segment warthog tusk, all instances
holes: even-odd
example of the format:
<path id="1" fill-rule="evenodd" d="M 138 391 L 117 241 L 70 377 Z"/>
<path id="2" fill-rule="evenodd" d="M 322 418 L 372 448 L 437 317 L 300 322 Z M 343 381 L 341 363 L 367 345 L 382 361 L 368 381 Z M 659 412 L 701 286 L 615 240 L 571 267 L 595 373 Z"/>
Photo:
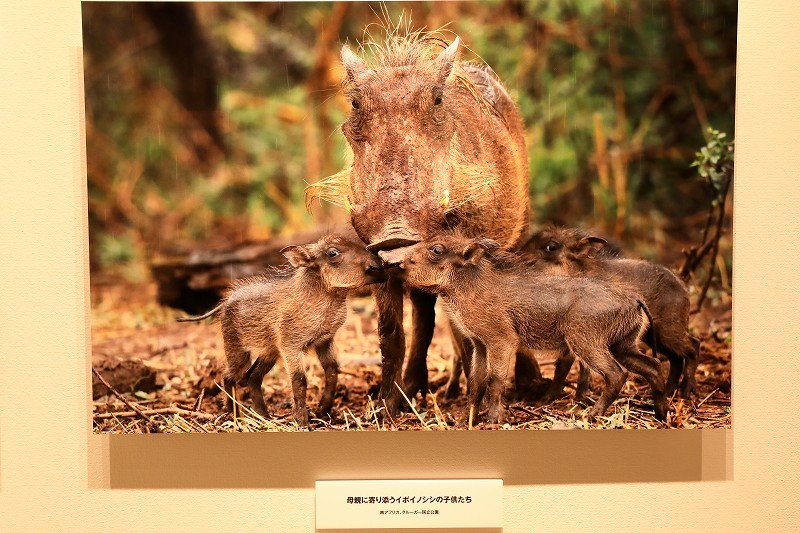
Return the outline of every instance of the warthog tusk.
<path id="1" fill-rule="evenodd" d="M 349 196 L 345 195 L 343 204 L 348 213 L 352 213 L 353 209 L 353 207 L 349 200 Z"/>

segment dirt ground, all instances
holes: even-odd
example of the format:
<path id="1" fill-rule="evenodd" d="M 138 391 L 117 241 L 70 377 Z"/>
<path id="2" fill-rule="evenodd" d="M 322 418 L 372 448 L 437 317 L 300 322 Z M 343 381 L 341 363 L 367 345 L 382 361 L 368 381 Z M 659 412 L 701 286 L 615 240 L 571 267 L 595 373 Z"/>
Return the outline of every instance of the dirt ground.
<path id="1" fill-rule="evenodd" d="M 273 417 L 266 420 L 248 409 L 251 404 L 243 389 L 236 392 L 241 404 L 234 417 L 224 411 L 225 394 L 220 389 L 224 354 L 220 330 L 217 322 L 178 323 L 174 320 L 181 312 L 155 304 L 155 285 L 133 285 L 105 282 L 91 285 L 92 345 L 93 368 L 126 398 L 125 404 L 94 378 L 93 429 L 95 433 L 164 432 L 299 431 L 291 416 L 290 384 L 283 366 L 277 365 L 264 379 L 263 390 Z M 654 419 L 649 388 L 642 378 L 630 374 L 622 393 L 605 416 L 591 422 L 584 418 L 602 386 L 602 379 L 593 375 L 594 390 L 586 404 L 574 402 L 574 389 L 566 388 L 562 398 L 548 405 L 538 406 L 532 401 L 509 397 L 507 422 L 501 426 L 480 424 L 475 428 L 509 430 L 595 428 L 731 428 L 731 296 L 723 294 L 692 319 L 691 330 L 703 340 L 697 376 L 698 390 L 692 400 L 671 399 L 667 423 Z M 376 313 L 371 297 L 358 297 L 350 300 L 348 320 L 336 337 L 341 368 L 332 417 L 314 418 L 322 384 L 322 370 L 315 356 L 307 357 L 310 430 L 440 430 L 467 429 L 465 418 L 465 394 L 452 401 L 442 396 L 451 369 L 452 349 L 447 323 L 438 305 L 435 334 L 427 356 L 431 395 L 412 399 L 409 411 L 396 418 L 383 417 L 378 393 L 380 369 Z M 551 377 L 554 369 L 554 355 L 545 353 L 538 356 L 544 377 Z M 571 384 L 576 382 L 577 364 L 568 378 Z M 410 312 L 406 313 L 406 331 L 410 331 Z M 464 377 L 460 386 L 465 391 Z"/>

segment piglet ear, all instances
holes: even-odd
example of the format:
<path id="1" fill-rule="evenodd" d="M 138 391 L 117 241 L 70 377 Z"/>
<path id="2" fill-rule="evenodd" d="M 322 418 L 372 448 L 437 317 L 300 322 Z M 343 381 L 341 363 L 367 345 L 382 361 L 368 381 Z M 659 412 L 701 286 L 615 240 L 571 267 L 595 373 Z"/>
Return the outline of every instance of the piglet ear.
<path id="1" fill-rule="evenodd" d="M 355 82 L 357 77 L 368 70 L 365 62 L 354 53 L 351 50 L 348 45 L 343 45 L 341 52 L 341 58 L 347 74 L 347 76 L 350 82 Z"/>
<path id="2" fill-rule="evenodd" d="M 467 263 L 477 265 L 485 253 L 486 249 L 476 242 L 473 242 L 467 245 L 462 254 L 464 259 Z"/>
<path id="3" fill-rule="evenodd" d="M 437 60 L 440 66 L 439 79 L 440 83 L 444 83 L 452 72 L 453 66 L 458 54 L 460 42 L 460 38 L 456 37 L 454 41 L 438 56 Z"/>
<path id="4" fill-rule="evenodd" d="M 281 252 L 288 260 L 291 266 L 296 268 L 301 267 L 309 267 L 313 265 L 313 260 L 307 249 L 302 246 L 296 246 L 294 245 L 283 248 Z"/>
<path id="5" fill-rule="evenodd" d="M 583 253 L 587 256 L 593 258 L 608 244 L 606 240 L 600 237 L 594 236 L 583 237 L 579 242 L 579 246 L 578 249 L 580 253 Z"/>
<path id="6" fill-rule="evenodd" d="M 500 243 L 494 240 L 487 238 L 482 238 L 475 240 L 489 253 L 493 252 L 501 247 Z"/>
<path id="7" fill-rule="evenodd" d="M 482 239 L 477 239 L 466 246 L 462 254 L 465 261 L 470 264 L 477 265 L 479 262 L 487 252 L 491 252 L 500 247 L 499 243 L 490 239 L 480 238 Z"/>

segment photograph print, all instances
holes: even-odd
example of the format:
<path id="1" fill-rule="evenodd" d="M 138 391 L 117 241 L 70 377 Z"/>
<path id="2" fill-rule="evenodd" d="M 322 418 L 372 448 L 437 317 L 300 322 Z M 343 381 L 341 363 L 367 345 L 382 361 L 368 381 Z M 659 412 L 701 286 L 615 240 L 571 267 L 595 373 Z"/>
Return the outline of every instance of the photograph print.
<path id="1" fill-rule="evenodd" d="M 737 2 L 495 0 L 478 2 L 342 2 L 240 3 L 82 2 L 82 15 L 90 280 L 93 433 L 122 433 L 731 428 L 733 193 Z"/>

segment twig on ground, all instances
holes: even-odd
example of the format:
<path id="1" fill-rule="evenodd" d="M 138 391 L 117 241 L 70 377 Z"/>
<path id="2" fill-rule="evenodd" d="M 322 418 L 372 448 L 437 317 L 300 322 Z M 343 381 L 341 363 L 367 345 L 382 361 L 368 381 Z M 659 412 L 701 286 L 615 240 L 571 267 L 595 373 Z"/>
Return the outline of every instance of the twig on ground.
<path id="1" fill-rule="evenodd" d="M 199 409 L 202 401 L 204 397 L 204 393 L 205 389 L 201 389 L 200 394 L 192 410 L 193 412 L 197 412 Z"/>
<path id="2" fill-rule="evenodd" d="M 510 405 L 509 408 L 521 411 L 531 415 L 539 415 L 539 411 L 541 411 L 544 406 L 540 406 L 533 408 L 528 407 L 524 405 L 518 405 Z"/>
<path id="3" fill-rule="evenodd" d="M 189 417 L 188 421 L 190 425 L 197 427 L 201 431 L 207 433 L 211 433 L 211 431 L 210 431 L 200 423 L 194 419 Z"/>
<path id="4" fill-rule="evenodd" d="M 106 419 L 120 417 L 125 417 L 142 416 L 152 423 L 152 420 L 146 415 L 165 414 L 170 414 L 183 415 L 212 420 L 216 416 L 205 413 L 187 410 L 179 407 L 172 406 L 172 407 L 131 411 L 124 411 L 104 413 L 95 414 L 93 418 L 100 419 Z"/>
<path id="5" fill-rule="evenodd" d="M 429 393 L 430 398 L 433 404 L 435 417 L 440 428 L 445 429 L 449 429 L 444 419 L 444 416 L 437 403 L 435 395 L 433 393 Z"/>
<path id="6" fill-rule="evenodd" d="M 133 403 L 130 402 L 107 382 L 93 367 L 92 371 L 109 391 L 117 397 L 127 406 L 139 416 L 155 427 L 152 419 L 148 416 L 137 406 Z"/>
<path id="7" fill-rule="evenodd" d="M 363 430 L 363 427 L 359 418 L 355 416 L 349 408 L 346 408 L 349 413 L 351 418 L 355 421 L 357 426 L 359 430 Z"/>
<path id="8" fill-rule="evenodd" d="M 372 411 L 371 412 L 375 421 L 376 427 L 378 431 L 381 431 L 381 427 L 380 422 L 378 418 L 376 409 L 371 397 L 368 397 L 368 412 Z M 368 419 L 368 414 L 367 417 Z"/>
<path id="9" fill-rule="evenodd" d="M 696 407 L 700 408 L 699 407 L 704 403 L 720 389 L 716 388 L 698 403 Z"/>
<path id="10" fill-rule="evenodd" d="M 120 404 L 125 405 L 121 402 L 109 400 L 107 401 L 93 401 L 93 406 L 104 406 L 108 407 L 115 406 L 119 406 Z M 160 401 L 158 398 L 152 398 L 154 399 L 137 400 L 137 404 L 140 406 L 147 404 L 151 404 Z"/>
<path id="11" fill-rule="evenodd" d="M 393 430 L 397 431 L 397 427 L 394 419 L 389 412 L 389 411 L 386 405 L 385 399 L 382 399 L 383 406 L 384 412 L 386 416 L 389 420 L 392 426 Z"/>
<path id="12" fill-rule="evenodd" d="M 398 389 L 411 408 L 413 412 L 419 420 L 420 422 L 427 431 L 432 429 L 427 425 L 422 417 L 419 413 L 415 408 L 405 393 L 399 385 L 396 382 L 395 385 Z"/>
<path id="13" fill-rule="evenodd" d="M 122 422 L 123 421 L 119 420 L 115 415 L 114 417 L 114 413 L 111 413 L 112 416 L 117 424 L 122 428 L 123 432 L 127 434 L 129 432 Z"/>

